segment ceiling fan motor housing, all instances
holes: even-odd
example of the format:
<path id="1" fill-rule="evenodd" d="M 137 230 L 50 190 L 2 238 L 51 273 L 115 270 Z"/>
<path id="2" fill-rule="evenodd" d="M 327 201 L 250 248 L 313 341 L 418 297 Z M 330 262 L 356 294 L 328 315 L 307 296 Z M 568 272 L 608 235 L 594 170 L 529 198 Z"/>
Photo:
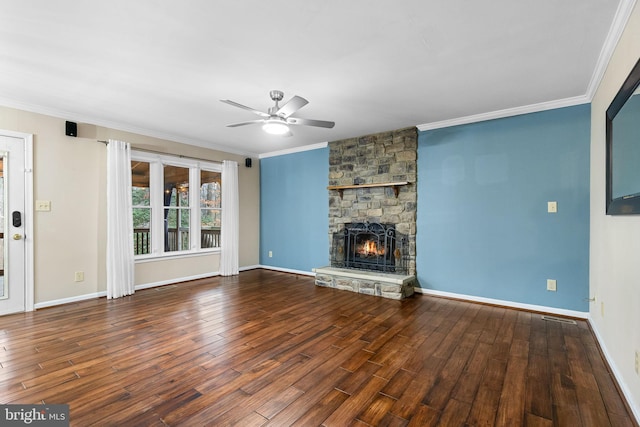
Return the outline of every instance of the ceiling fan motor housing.
<path id="1" fill-rule="evenodd" d="M 284 93 L 281 91 L 277 90 L 274 90 L 270 91 L 270 96 L 272 100 L 277 102 L 282 100 L 284 97 Z"/>

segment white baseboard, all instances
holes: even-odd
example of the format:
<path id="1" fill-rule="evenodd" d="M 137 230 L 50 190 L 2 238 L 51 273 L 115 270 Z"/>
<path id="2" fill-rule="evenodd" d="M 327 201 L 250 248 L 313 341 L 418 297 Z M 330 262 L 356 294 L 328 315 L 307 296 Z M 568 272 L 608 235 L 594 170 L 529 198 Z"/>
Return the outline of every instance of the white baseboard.
<path id="1" fill-rule="evenodd" d="M 634 405 L 632 395 L 627 387 L 623 377 L 618 369 L 605 344 L 603 339 L 602 339 L 598 330 L 590 315 L 589 315 L 587 319 L 605 358 L 612 372 L 621 391 L 635 418 L 637 424 L 640 424 L 640 408 Z"/>
<path id="2" fill-rule="evenodd" d="M 76 302 L 108 296 L 106 291 L 98 292 L 61 299 L 53 300 L 37 303 L 34 306 L 35 310 L 43 308 Z M 162 281 L 143 284 L 135 285 L 135 290 L 139 290 L 171 284 L 211 277 L 214 277 L 220 274 L 216 272 L 214 273 L 209 273 L 173 279 Z"/>
<path id="3" fill-rule="evenodd" d="M 103 297 L 107 295 L 106 291 L 99 292 L 88 294 L 54 300 L 37 303 L 34 305 L 34 309 L 38 309 L 60 305 L 92 299 Z"/>
<path id="4" fill-rule="evenodd" d="M 315 277 L 315 273 L 310 271 L 306 271 L 277 267 L 265 265 L 260 265 L 255 268 L 260 268 L 270 270 L 296 274 L 310 276 Z"/>
<path id="5" fill-rule="evenodd" d="M 53 300 L 37 303 L 34 305 L 34 309 L 38 309 L 76 302 L 108 296 L 106 291 L 101 291 L 99 292 Z M 166 280 L 135 285 L 135 290 L 140 290 L 167 285 L 194 280 L 215 277 L 220 275 L 219 272 L 211 272 L 202 274 Z M 238 271 L 245 271 L 264 267 L 258 265 L 240 267 Z M 300 274 L 304 274 L 301 271 Z"/>
<path id="6" fill-rule="evenodd" d="M 195 280 L 219 276 L 219 272 L 214 272 L 212 273 L 207 273 L 185 277 L 183 277 L 161 281 L 148 283 L 144 284 L 140 284 L 135 286 L 135 290 L 139 290 L 172 284 L 177 283 Z"/>
<path id="7" fill-rule="evenodd" d="M 480 297 L 434 290 L 417 287 L 413 289 L 416 293 L 420 293 L 428 295 L 438 296 L 468 301 L 502 306 L 527 310 L 532 311 L 559 315 L 583 319 L 587 319 L 589 314 L 588 312 L 584 312 L 562 309 L 551 307 L 534 305 L 502 300 Z"/>

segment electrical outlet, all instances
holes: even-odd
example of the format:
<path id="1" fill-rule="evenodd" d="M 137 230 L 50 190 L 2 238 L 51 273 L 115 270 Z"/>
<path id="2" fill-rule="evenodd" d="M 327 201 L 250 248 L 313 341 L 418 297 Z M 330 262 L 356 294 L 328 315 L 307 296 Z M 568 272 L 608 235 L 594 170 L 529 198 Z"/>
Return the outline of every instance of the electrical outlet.
<path id="1" fill-rule="evenodd" d="M 640 351 L 636 349 L 635 354 L 635 371 L 637 375 L 640 375 Z"/>
<path id="2" fill-rule="evenodd" d="M 50 211 L 51 209 L 51 202 L 46 200 L 36 200 L 35 205 L 35 210 L 38 211 Z"/>
<path id="3" fill-rule="evenodd" d="M 555 279 L 547 279 L 547 290 L 550 291 L 556 291 L 557 289 L 557 283 Z"/>
<path id="4" fill-rule="evenodd" d="M 84 281 L 84 272 L 82 271 L 76 271 L 75 274 L 74 278 L 75 282 L 80 282 Z"/>
<path id="5" fill-rule="evenodd" d="M 268 253 L 268 257 L 271 258 L 273 256 L 272 251 L 269 251 Z"/>

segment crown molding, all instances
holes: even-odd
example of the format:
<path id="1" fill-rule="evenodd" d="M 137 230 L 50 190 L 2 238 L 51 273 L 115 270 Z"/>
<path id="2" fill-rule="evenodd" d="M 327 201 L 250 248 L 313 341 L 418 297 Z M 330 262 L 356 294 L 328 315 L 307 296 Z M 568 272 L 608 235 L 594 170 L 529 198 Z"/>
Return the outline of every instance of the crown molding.
<path id="1" fill-rule="evenodd" d="M 424 131 L 437 129 L 479 122 L 496 119 L 544 111 L 589 103 L 590 99 L 585 95 L 580 96 L 518 107 L 500 110 L 463 117 L 435 122 L 418 125 L 417 127 L 420 131 Z"/>
<path id="2" fill-rule="evenodd" d="M 314 150 L 328 147 L 328 142 L 322 142 L 320 143 L 312 144 L 304 146 L 299 147 L 295 147 L 287 149 L 265 153 L 259 155 L 259 159 L 278 156 L 295 153 Z"/>
<path id="3" fill-rule="evenodd" d="M 621 0 L 615 13 L 613 21 L 602 48 L 595 68 L 591 80 L 587 89 L 586 95 L 590 102 L 593 98 L 601 82 L 612 56 L 625 28 L 633 10 L 637 0 Z"/>
<path id="4" fill-rule="evenodd" d="M 191 138 L 176 134 L 156 131 L 122 123 L 98 119 L 80 114 L 58 109 L 46 107 L 34 104 L 25 103 L 8 98 L 0 97 L 0 105 L 3 106 L 37 114 L 41 114 L 66 120 L 98 126 L 106 128 L 170 141 L 209 149 L 231 154 L 246 156 L 256 156 L 258 153 L 234 150 L 226 146 L 218 145 L 209 141 L 205 141 Z"/>
<path id="5" fill-rule="evenodd" d="M 618 6 L 608 33 L 602 48 L 595 68 L 585 94 L 584 95 L 552 101 L 490 112 L 441 121 L 422 124 L 417 126 L 420 131 L 424 131 L 502 118 L 560 108 L 590 103 L 603 77 L 609 62 L 633 10 L 637 0 L 621 0 Z"/>

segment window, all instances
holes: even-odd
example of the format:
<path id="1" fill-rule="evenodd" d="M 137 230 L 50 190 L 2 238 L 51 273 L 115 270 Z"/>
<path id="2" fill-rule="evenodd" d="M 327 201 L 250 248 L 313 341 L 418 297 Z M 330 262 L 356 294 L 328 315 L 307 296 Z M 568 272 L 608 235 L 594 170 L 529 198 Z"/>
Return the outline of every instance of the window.
<path id="1" fill-rule="evenodd" d="M 134 254 L 139 258 L 177 255 L 213 251 L 220 247 L 221 191 L 221 165 L 176 157 L 132 151 L 132 194 L 134 237 Z"/>

